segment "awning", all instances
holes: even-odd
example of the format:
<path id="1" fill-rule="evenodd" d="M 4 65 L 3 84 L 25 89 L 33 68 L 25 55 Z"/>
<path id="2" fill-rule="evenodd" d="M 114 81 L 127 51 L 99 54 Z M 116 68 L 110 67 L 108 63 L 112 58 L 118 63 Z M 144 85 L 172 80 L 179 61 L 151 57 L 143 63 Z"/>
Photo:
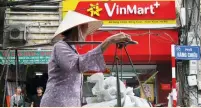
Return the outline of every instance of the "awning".
<path id="1" fill-rule="evenodd" d="M 102 41 L 113 34 L 120 32 L 124 32 L 130 34 L 133 40 L 135 40 L 139 42 L 139 44 L 137 45 L 129 45 L 127 46 L 127 50 L 131 58 L 134 63 L 141 63 L 139 64 L 148 63 L 154 63 L 159 62 L 170 61 L 171 59 L 171 44 L 177 44 L 178 42 L 178 34 L 177 30 L 125 30 L 119 31 L 98 31 L 92 35 L 87 38 L 88 41 Z M 115 47 L 115 45 L 111 45 L 105 52 L 104 54 L 105 60 L 108 63 L 112 63 L 114 59 Z M 97 46 L 94 45 L 86 45 L 82 47 L 79 47 L 78 45 L 78 50 L 81 54 L 86 52 Z M 126 55 L 126 54 L 124 50 L 122 51 L 123 57 L 123 63 L 129 63 L 128 58 Z M 118 54 L 121 54 L 121 51 L 118 51 Z"/>
<path id="2" fill-rule="evenodd" d="M 19 60 L 19 64 L 47 64 L 50 58 L 51 52 L 51 50 L 19 50 L 18 52 Z M 12 50 L 9 52 L 10 53 L 8 58 L 5 56 L 9 55 L 7 54 L 7 50 L 1 50 L 0 53 L 0 64 L 6 64 L 6 59 L 8 59 L 9 64 L 15 64 L 15 52 L 16 51 Z"/>

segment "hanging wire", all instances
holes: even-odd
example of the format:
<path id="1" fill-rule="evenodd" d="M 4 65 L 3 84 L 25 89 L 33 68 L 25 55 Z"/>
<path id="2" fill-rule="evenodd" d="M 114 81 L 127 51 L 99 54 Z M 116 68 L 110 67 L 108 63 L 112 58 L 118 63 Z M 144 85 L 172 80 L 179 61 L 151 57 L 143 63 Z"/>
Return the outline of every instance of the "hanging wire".
<path id="1" fill-rule="evenodd" d="M 18 57 L 18 50 L 16 48 L 15 53 L 15 59 L 16 71 L 16 88 L 18 85 L 18 67 L 19 65 L 18 60 L 19 62 Z"/>
<path id="2" fill-rule="evenodd" d="M 155 38 L 156 42 L 158 38 L 159 41 L 159 39 L 164 40 L 166 41 L 164 42 L 170 41 L 167 43 L 172 43 L 176 45 L 177 45 L 177 41 L 176 43 L 175 40 L 171 37 L 173 36 L 171 36 L 166 32 L 152 33 L 149 29 L 149 32 L 139 33 L 130 33 L 126 32 L 126 34 L 130 35 L 131 37 L 134 36 L 144 36 L 149 35 L 149 38 L 151 36 Z M 114 34 L 120 33 L 118 31 L 114 32 L 115 31 L 106 31 L 113 35 Z M 166 36 L 169 38 L 164 37 Z M 101 33 L 101 32 L 97 32 L 100 33 Z M 105 31 L 101 31 L 103 32 Z"/>
<path id="3" fill-rule="evenodd" d="M 7 68 L 6 69 L 6 73 L 5 77 L 6 75 L 5 80 L 4 90 L 3 101 L 3 107 L 5 107 L 5 102 L 7 89 L 7 82 L 9 69 L 9 63 L 10 65 L 9 61 L 10 63 L 9 58 L 10 60 L 9 56 L 10 58 L 10 52 L 9 54 L 10 50 L 9 48 L 7 52 L 8 52 L 8 56 L 5 58 L 7 58 L 6 61 L 7 66 L 6 64 Z M 4 63 L 4 65 L 5 65 L 5 64 Z"/>
<path id="4" fill-rule="evenodd" d="M 116 82 L 116 84 L 117 88 L 116 86 L 117 90 L 117 105 L 118 107 L 122 107 L 121 103 L 122 105 L 121 100 L 121 91 L 120 86 L 119 75 L 119 71 L 118 67 L 119 63 L 119 58 L 118 57 L 114 58 L 117 59 L 116 62 L 116 79 L 117 77 Z"/>
<path id="5" fill-rule="evenodd" d="M 112 69 L 111 69 L 113 73 L 114 69 L 113 71 L 114 68 L 114 65 L 116 61 L 117 53 L 117 46 L 114 47 L 116 47 L 115 50 L 114 61 L 113 62 Z"/>

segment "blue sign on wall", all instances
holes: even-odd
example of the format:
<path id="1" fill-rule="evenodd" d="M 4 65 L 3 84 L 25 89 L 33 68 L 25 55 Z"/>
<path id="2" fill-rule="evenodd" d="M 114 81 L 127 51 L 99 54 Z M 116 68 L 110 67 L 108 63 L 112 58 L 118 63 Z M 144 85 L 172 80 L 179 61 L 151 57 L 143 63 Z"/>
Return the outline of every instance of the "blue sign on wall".
<path id="1" fill-rule="evenodd" d="M 200 60 L 200 47 L 198 46 L 175 46 L 175 58 L 179 60 Z"/>

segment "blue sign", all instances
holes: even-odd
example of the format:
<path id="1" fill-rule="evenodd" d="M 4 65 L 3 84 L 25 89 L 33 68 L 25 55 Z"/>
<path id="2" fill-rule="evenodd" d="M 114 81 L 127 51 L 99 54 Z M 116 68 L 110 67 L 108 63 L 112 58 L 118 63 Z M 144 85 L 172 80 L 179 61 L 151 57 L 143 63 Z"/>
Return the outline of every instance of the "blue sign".
<path id="1" fill-rule="evenodd" d="M 200 47 L 198 46 L 175 46 L 175 58 L 179 60 L 200 60 Z"/>

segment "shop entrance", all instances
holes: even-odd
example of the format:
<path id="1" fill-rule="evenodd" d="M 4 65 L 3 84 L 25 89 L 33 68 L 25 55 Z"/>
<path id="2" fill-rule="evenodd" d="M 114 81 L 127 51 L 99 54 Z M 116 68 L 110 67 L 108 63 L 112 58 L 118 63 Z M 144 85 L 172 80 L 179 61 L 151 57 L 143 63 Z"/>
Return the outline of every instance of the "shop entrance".
<path id="1" fill-rule="evenodd" d="M 40 86 L 43 87 L 44 91 L 46 86 L 48 76 L 47 73 L 43 73 L 45 74 L 39 76 L 35 76 L 34 78 L 27 80 L 26 88 L 27 94 L 31 95 L 29 96 L 34 95 L 38 92 L 36 92 L 36 88 Z"/>
<path id="2" fill-rule="evenodd" d="M 37 94 L 37 90 L 36 90 L 39 86 L 43 87 L 44 91 L 43 89 L 44 92 L 46 88 L 46 84 L 48 79 L 47 69 L 47 65 L 33 65 L 35 66 L 30 66 L 27 73 L 26 89 L 27 99 L 28 97 L 28 102 L 31 102 L 32 96 L 36 94 Z"/>

